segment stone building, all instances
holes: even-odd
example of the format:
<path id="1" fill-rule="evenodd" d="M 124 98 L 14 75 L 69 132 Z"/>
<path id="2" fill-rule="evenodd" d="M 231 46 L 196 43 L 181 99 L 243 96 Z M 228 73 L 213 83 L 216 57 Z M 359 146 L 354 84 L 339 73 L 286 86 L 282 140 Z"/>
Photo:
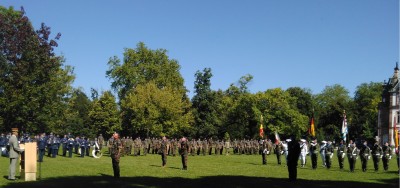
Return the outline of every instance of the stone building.
<path id="1" fill-rule="evenodd" d="M 396 126 L 398 131 L 400 126 L 399 103 L 399 72 L 398 63 L 396 63 L 396 67 L 394 69 L 394 75 L 390 78 L 388 82 L 384 81 L 383 85 L 382 100 L 379 104 L 378 109 L 378 136 L 381 143 L 382 144 L 388 140 L 390 145 L 394 145 L 394 127 Z"/>

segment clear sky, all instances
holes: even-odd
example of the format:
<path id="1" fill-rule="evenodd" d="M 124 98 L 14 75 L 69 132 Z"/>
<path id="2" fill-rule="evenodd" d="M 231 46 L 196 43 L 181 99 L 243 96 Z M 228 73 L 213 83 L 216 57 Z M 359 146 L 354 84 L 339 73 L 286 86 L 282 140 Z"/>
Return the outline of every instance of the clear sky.
<path id="1" fill-rule="evenodd" d="M 211 81 L 213 90 L 227 89 L 231 83 L 237 83 L 241 76 L 251 73 L 254 77 L 248 88 L 252 93 L 278 87 L 285 89 L 296 86 L 310 89 L 315 94 L 319 93 L 327 86 L 339 84 L 348 89 L 352 97 L 357 86 L 363 83 L 382 82 L 392 76 L 395 64 L 399 59 L 399 0 L 254 0 L 250 1 L 234 0 L 203 0 L 199 1 L 177 0 L 108 0 L 65 0 L 61 1 L 47 0 L 34 1 L 2 0 L 0 5 L 7 7 L 12 6 L 18 10 L 23 6 L 34 27 L 38 29 L 42 22 L 51 27 L 54 37 L 59 31 L 62 35 L 56 52 L 65 56 L 66 64 L 74 66 L 76 78 L 73 86 L 82 88 L 90 97 L 90 87 L 100 91 L 109 90 L 111 81 L 105 75 L 109 58 L 116 55 L 122 59 L 124 48 L 136 48 L 136 44 L 142 40 L 150 49 L 166 49 L 170 58 L 178 61 L 181 66 L 181 71 L 189 97 L 193 97 L 194 75 L 196 71 L 211 67 L 213 75 Z"/>

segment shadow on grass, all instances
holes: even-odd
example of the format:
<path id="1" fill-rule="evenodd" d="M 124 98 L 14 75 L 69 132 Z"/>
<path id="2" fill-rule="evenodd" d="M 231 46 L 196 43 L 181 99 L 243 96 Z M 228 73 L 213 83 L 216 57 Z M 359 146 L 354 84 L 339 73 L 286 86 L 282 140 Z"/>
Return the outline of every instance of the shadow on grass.
<path id="1" fill-rule="evenodd" d="M 160 188 L 183 187 L 205 188 L 216 187 L 235 187 L 239 188 L 244 187 L 258 187 L 279 188 L 288 187 L 295 188 L 299 187 L 315 188 L 319 187 L 330 188 L 342 188 L 346 187 L 357 188 L 357 187 L 364 188 L 379 188 L 383 187 L 388 188 L 399 188 L 399 179 L 397 178 L 380 181 L 384 184 L 374 183 L 353 182 L 345 181 L 337 181 L 305 180 L 300 179 L 295 182 L 289 182 L 287 179 L 279 178 L 249 177 L 243 176 L 210 176 L 193 179 L 173 177 L 169 178 L 149 177 L 122 177 L 119 179 L 115 179 L 111 176 L 103 174 L 99 176 L 76 176 L 52 178 L 34 182 L 11 182 L 4 187 L 7 188 L 21 188 L 25 187 L 34 188 L 61 188 L 66 187 L 71 188 L 82 187 L 89 188 L 87 187 L 106 188 L 110 187 L 115 188 L 138 187 L 155 187 Z"/>

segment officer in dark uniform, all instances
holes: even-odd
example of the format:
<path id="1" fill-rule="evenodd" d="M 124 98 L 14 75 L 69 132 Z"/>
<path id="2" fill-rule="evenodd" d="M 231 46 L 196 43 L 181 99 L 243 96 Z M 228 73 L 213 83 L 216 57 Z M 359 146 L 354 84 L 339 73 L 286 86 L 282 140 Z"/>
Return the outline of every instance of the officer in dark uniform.
<path id="1" fill-rule="evenodd" d="M 58 153 L 60 141 L 58 137 L 57 136 L 53 137 L 53 138 L 51 146 L 52 154 L 52 158 L 56 158 L 56 157 Z"/>
<path id="2" fill-rule="evenodd" d="M 367 141 L 365 141 L 364 140 L 363 145 L 360 150 L 360 157 L 362 165 L 362 171 L 365 172 L 366 172 L 367 168 L 367 164 L 369 159 L 370 159 L 370 153 L 371 151 L 367 144 Z"/>
<path id="3" fill-rule="evenodd" d="M 382 148 L 382 156 L 381 156 L 384 169 L 384 171 L 387 171 L 388 169 L 388 165 L 389 161 L 392 157 L 392 151 L 391 146 L 390 148 L 388 142 L 385 142 L 384 146 Z"/>
<path id="4" fill-rule="evenodd" d="M 45 133 L 42 133 L 40 136 L 40 137 L 37 142 L 38 147 L 38 151 L 39 157 L 38 162 L 43 162 L 43 157 L 45 154 L 46 145 L 47 143 Z"/>
<path id="5" fill-rule="evenodd" d="M 65 158 L 67 149 L 67 144 L 68 140 L 67 135 L 64 135 L 64 136 L 60 141 L 62 145 L 62 156 L 64 156 Z"/>
<path id="6" fill-rule="evenodd" d="M 288 144 L 288 167 L 289 177 L 289 181 L 296 181 L 297 179 L 297 168 L 299 156 L 301 151 L 299 142 L 294 139 L 296 138 L 292 137 L 291 141 Z"/>
<path id="7" fill-rule="evenodd" d="M 309 150 L 310 152 L 312 165 L 312 169 L 314 169 L 314 171 L 317 167 L 317 162 L 319 150 L 318 152 L 318 146 L 317 139 L 315 139 L 311 142 Z"/>
<path id="8" fill-rule="evenodd" d="M 67 146 L 69 158 L 72 158 L 72 155 L 75 142 L 73 138 L 74 137 L 70 137 L 67 142 Z"/>
<path id="9" fill-rule="evenodd" d="M 337 155 L 339 166 L 341 170 L 343 169 L 344 165 L 344 158 L 346 153 L 345 149 L 346 151 L 346 147 L 345 144 L 343 140 L 341 140 L 339 146 L 338 145 Z"/>
<path id="10" fill-rule="evenodd" d="M 357 157 L 357 148 L 353 142 L 354 141 L 350 140 L 349 145 L 347 149 L 347 154 L 349 163 L 350 171 L 350 172 L 354 172 L 355 165 Z"/>
<path id="11" fill-rule="evenodd" d="M 333 149 L 332 142 L 330 141 L 328 141 L 325 149 L 325 161 L 327 169 L 330 169 L 331 165 L 332 161 L 331 163 L 332 159 L 331 161 L 334 151 L 334 147 Z"/>
<path id="12" fill-rule="evenodd" d="M 77 153 L 78 155 L 78 149 L 79 151 L 81 141 L 78 135 L 75 139 L 74 147 L 75 151 L 74 149 L 76 155 Z"/>
<path id="13" fill-rule="evenodd" d="M 48 153 L 48 157 L 51 157 L 52 153 L 52 146 L 54 138 L 54 137 L 53 133 L 50 133 L 49 137 L 45 140 L 47 140 L 47 147 Z"/>
<path id="14" fill-rule="evenodd" d="M 372 155 L 374 166 L 375 171 L 376 173 L 379 169 L 379 164 L 381 157 L 382 159 L 382 153 L 383 155 L 382 149 L 378 142 L 379 141 L 376 141 L 372 149 Z"/>
<path id="15" fill-rule="evenodd" d="M 183 166 L 182 170 L 187 170 L 187 162 L 189 146 L 187 139 L 184 136 L 181 140 L 180 147 L 180 151 L 182 162 L 182 166 Z"/>
<path id="16" fill-rule="evenodd" d="M 81 155 L 80 157 L 84 158 L 85 154 L 86 143 L 86 139 L 83 137 L 80 139 L 80 143 Z"/>

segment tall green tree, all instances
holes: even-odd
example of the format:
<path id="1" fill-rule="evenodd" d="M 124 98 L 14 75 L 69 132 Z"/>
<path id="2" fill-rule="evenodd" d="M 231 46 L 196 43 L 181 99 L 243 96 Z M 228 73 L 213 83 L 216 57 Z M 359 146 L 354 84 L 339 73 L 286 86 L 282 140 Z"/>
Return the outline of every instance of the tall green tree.
<path id="1" fill-rule="evenodd" d="M 9 131 L 12 127 L 16 127 L 25 132 L 45 132 L 60 128 L 66 104 L 66 100 L 72 89 L 71 85 L 74 79 L 73 70 L 70 66 L 65 66 L 63 57 L 55 55 L 54 48 L 58 46 L 56 41 L 62 36 L 58 33 L 54 39 L 50 39 L 50 28 L 43 23 L 39 29 L 35 31 L 30 21 L 23 11 L 15 11 L 12 7 L 7 8 L 0 6 L 0 117 L 1 129 Z"/>
<path id="2" fill-rule="evenodd" d="M 168 87 L 179 92 L 182 96 L 186 95 L 187 90 L 184 86 L 184 80 L 180 73 L 180 66 L 177 61 L 168 57 L 167 50 L 163 49 L 152 50 L 146 47 L 145 43 L 141 42 L 137 44 L 137 49 L 125 48 L 123 62 L 121 65 L 121 60 L 117 57 L 110 58 L 108 63 L 109 69 L 105 74 L 112 80 L 111 87 L 118 92 L 119 99 L 124 99 L 128 92 L 135 89 L 140 84 L 145 84 L 151 81 L 155 83 L 158 88 Z"/>
<path id="3" fill-rule="evenodd" d="M 194 85 L 194 92 L 195 94 L 192 99 L 192 103 L 193 113 L 195 121 L 195 128 L 196 134 L 193 136 L 200 137 L 210 137 L 218 135 L 218 125 L 220 122 L 217 111 L 216 93 L 211 90 L 211 81 L 212 73 L 210 68 L 204 68 L 203 72 L 197 71 L 195 74 L 196 79 Z"/>
<path id="4" fill-rule="evenodd" d="M 191 126 L 193 125 L 193 117 L 190 109 L 190 105 L 189 101 L 183 101 L 179 92 L 168 87 L 161 88 L 160 90 L 154 82 L 150 82 L 145 84 L 139 84 L 136 89 L 127 95 L 121 102 L 122 108 L 126 110 L 121 113 L 128 113 L 130 116 L 130 127 L 122 127 L 130 133 L 136 136 L 150 137 L 157 136 L 155 137 L 163 136 L 176 137 L 189 134 L 191 130 Z"/>
<path id="5" fill-rule="evenodd" d="M 283 137 L 292 136 L 299 138 L 303 136 L 307 132 L 308 126 L 308 116 L 303 114 L 296 108 L 295 104 L 296 98 L 291 96 L 289 92 L 285 91 L 280 88 L 276 88 L 274 89 L 270 89 L 263 93 L 258 93 L 259 102 L 258 107 L 264 116 L 264 120 L 267 127 L 267 133 L 269 133 L 270 137 L 274 137 L 275 131 Z"/>
<path id="6" fill-rule="evenodd" d="M 69 98 L 68 103 L 64 116 L 64 120 L 60 127 L 52 131 L 61 134 L 72 133 L 73 135 L 90 137 L 93 138 L 96 134 L 91 125 L 91 122 L 89 117 L 89 113 L 92 107 L 92 103 L 85 93 L 79 88 L 74 90 L 72 96 Z"/>
<path id="7" fill-rule="evenodd" d="M 125 134 L 139 134 L 159 136 L 161 134 L 176 134 L 181 130 L 175 130 L 175 127 L 184 127 L 189 126 L 191 114 L 187 111 L 190 106 L 190 101 L 187 96 L 187 91 L 184 85 L 184 81 L 179 71 L 181 67 L 176 60 L 169 58 L 165 49 L 152 50 L 147 48 L 144 43 L 139 42 L 136 49 L 125 49 L 123 63 L 116 57 L 111 58 L 108 63 L 109 69 L 106 73 L 108 78 L 112 79 L 112 87 L 118 94 L 121 104 L 122 127 Z M 160 107 L 160 109 L 153 111 L 144 111 L 141 113 L 157 113 L 148 115 L 156 117 L 158 124 L 152 124 L 145 122 L 139 114 L 139 110 L 151 109 L 154 107 Z M 152 95 L 155 99 L 149 99 L 145 106 L 139 106 L 132 102 L 139 98 L 144 99 L 142 95 Z M 160 106 L 161 100 L 160 96 L 166 97 L 165 100 L 169 99 L 170 101 L 164 101 L 165 104 L 170 104 L 171 100 L 175 102 L 171 107 Z M 181 113 L 181 117 L 186 118 L 187 122 L 175 117 L 177 112 Z M 142 132 L 147 129 L 152 131 Z M 164 110 L 161 114 L 159 110 Z M 153 93 L 144 93 L 146 92 L 155 92 Z"/>
<path id="8" fill-rule="evenodd" d="M 88 116 L 90 119 L 90 124 L 95 134 L 101 134 L 106 137 L 110 137 L 114 131 L 118 131 L 118 132 L 122 130 L 119 115 L 118 105 L 117 105 L 115 96 L 110 91 L 106 91 L 98 98 L 94 97 L 91 110 L 89 112 Z M 92 90 L 92 94 L 93 96 L 97 95 L 97 91 Z"/>
<path id="9" fill-rule="evenodd" d="M 316 114 L 318 121 L 318 127 L 317 134 L 325 134 L 322 139 L 337 140 L 341 140 L 341 130 L 343 118 L 343 113 L 345 109 L 347 116 L 348 121 L 349 119 L 350 121 L 353 115 L 352 111 L 352 100 L 347 89 L 340 85 L 336 84 L 332 86 L 327 86 L 320 94 L 315 95 Z M 348 122 L 351 124 L 351 121 Z"/>
<path id="10" fill-rule="evenodd" d="M 381 96 L 383 91 L 382 84 L 377 82 L 372 82 L 368 83 L 364 83 L 358 86 L 355 93 L 354 100 L 354 114 L 351 122 L 349 131 L 349 135 L 351 139 L 357 138 L 361 138 L 368 139 L 372 141 L 377 134 L 378 110 L 378 105 L 381 100 Z"/>

